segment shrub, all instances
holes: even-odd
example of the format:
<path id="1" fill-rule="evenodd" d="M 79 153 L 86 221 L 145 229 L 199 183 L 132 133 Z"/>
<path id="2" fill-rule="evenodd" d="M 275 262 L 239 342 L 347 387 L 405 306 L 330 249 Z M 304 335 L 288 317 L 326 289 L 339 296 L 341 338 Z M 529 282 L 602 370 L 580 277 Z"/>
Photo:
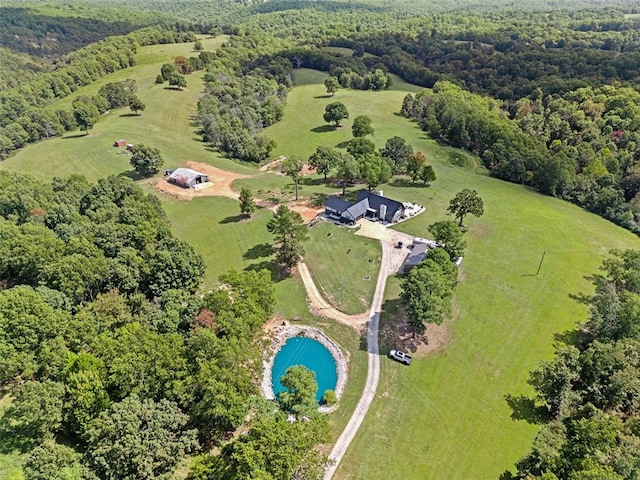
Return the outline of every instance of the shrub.
<path id="1" fill-rule="evenodd" d="M 328 406 L 332 406 L 336 404 L 337 402 L 337 398 L 336 394 L 334 390 L 326 390 L 324 393 L 322 401 L 323 404 Z"/>

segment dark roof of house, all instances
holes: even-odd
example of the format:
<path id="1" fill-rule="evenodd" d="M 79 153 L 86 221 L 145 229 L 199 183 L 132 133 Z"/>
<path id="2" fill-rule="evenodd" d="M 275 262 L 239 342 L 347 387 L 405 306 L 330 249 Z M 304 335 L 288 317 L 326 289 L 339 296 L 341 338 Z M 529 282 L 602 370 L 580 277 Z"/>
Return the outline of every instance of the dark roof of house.
<path id="1" fill-rule="evenodd" d="M 356 219 L 365 215 L 365 214 L 369 208 L 369 203 L 367 199 L 364 199 L 352 205 L 347 209 L 345 213 L 348 213 L 351 218 Z"/>
<path id="2" fill-rule="evenodd" d="M 415 266 L 419 264 L 425 257 L 428 249 L 428 245 L 424 243 L 415 243 L 412 250 L 407 256 L 404 263 L 405 266 Z"/>
<path id="3" fill-rule="evenodd" d="M 387 214 L 393 216 L 398 210 L 403 208 L 402 203 L 376 194 L 365 190 L 361 190 L 358 195 L 357 200 L 359 202 L 365 199 L 369 200 L 368 201 L 368 208 L 375 209 L 373 210 L 379 211 L 380 205 L 386 205 L 387 210 Z"/>
<path id="4" fill-rule="evenodd" d="M 339 212 L 340 214 L 346 210 L 352 205 L 351 203 L 333 195 L 331 195 L 326 198 L 325 206 L 330 209 Z"/>

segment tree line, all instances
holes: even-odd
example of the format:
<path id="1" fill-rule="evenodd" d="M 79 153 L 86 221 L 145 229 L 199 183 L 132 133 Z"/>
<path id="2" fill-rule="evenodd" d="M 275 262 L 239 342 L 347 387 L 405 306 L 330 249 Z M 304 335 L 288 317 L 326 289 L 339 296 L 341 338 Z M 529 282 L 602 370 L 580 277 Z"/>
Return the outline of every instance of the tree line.
<path id="1" fill-rule="evenodd" d="M 612 256 L 603 262 L 600 273 L 592 277 L 596 293 L 583 299 L 590 307 L 590 318 L 580 329 L 577 343 L 557 346 L 554 359 L 542 363 L 530 376 L 529 382 L 536 390 L 535 407 L 531 410 L 543 424 L 529 453 L 517 463 L 517 478 L 553 480 L 595 478 L 611 480 L 631 480 L 640 476 L 640 461 L 638 455 L 640 444 L 639 416 L 640 396 L 640 324 L 637 307 L 640 296 L 637 279 L 640 272 L 640 252 L 631 250 L 611 252 Z M 508 397 L 508 401 L 516 407 L 532 400 Z"/>
<path id="2" fill-rule="evenodd" d="M 540 89 L 510 106 L 510 111 L 500 101 L 471 94 L 450 83 L 440 81 L 431 92 L 405 96 L 401 112 L 407 117 L 416 119 L 422 128 L 434 137 L 442 139 L 453 145 L 478 154 L 492 175 L 511 182 L 527 184 L 545 193 L 558 196 L 581 206 L 635 232 L 639 232 L 637 211 L 639 187 L 636 177 L 636 164 L 640 156 L 637 128 L 640 97 L 637 91 L 627 87 L 606 86 L 595 89 L 588 87 L 575 90 L 562 95 L 543 95 Z"/>
<path id="3" fill-rule="evenodd" d="M 106 74 L 135 65 L 135 54 L 139 45 L 149 45 L 157 43 L 170 43 L 195 40 L 194 32 L 182 33 L 149 27 L 124 36 L 108 38 L 65 56 L 64 65 L 11 89 L 0 92 L 0 158 L 4 158 L 12 152 L 30 143 L 62 134 L 66 131 L 74 130 L 77 126 L 73 119 L 73 113 L 64 109 L 54 109 L 47 106 L 56 99 L 67 97 L 81 87 L 90 84 Z"/>

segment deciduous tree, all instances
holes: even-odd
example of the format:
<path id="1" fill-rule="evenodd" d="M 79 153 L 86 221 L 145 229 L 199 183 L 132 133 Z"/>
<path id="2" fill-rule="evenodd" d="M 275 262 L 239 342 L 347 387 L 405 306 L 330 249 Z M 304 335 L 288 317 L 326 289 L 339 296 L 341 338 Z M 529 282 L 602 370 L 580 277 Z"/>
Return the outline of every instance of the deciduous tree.
<path id="1" fill-rule="evenodd" d="M 92 128 L 99 119 L 99 113 L 97 108 L 93 104 L 87 103 L 76 103 L 73 110 L 74 118 L 80 129 L 88 133 L 88 131 Z"/>
<path id="2" fill-rule="evenodd" d="M 323 146 L 319 146 L 313 154 L 309 158 L 308 162 L 311 167 L 316 169 L 317 173 L 325 175 L 324 176 L 325 181 L 329 172 L 339 164 L 341 154 L 337 151 L 329 147 Z"/>
<path id="3" fill-rule="evenodd" d="M 385 146 L 380 152 L 383 158 L 388 159 L 392 166 L 393 173 L 396 174 L 404 172 L 406 167 L 406 163 L 410 155 L 414 154 L 412 146 L 408 144 L 404 138 L 397 136 L 395 136 L 390 138 L 386 141 Z"/>
<path id="4" fill-rule="evenodd" d="M 289 270 L 297 264 L 300 258 L 304 253 L 304 249 L 302 243 L 308 239 L 308 229 L 299 213 L 293 211 L 281 204 L 276 211 L 273 217 L 267 224 L 268 231 L 274 234 L 276 243 L 276 258 L 277 262 Z"/>
<path id="5" fill-rule="evenodd" d="M 330 76 L 325 79 L 324 84 L 326 88 L 327 93 L 331 94 L 333 96 L 337 91 L 340 86 L 339 82 L 337 78 L 333 76 Z"/>
<path id="6" fill-rule="evenodd" d="M 447 210 L 451 213 L 455 215 L 455 219 L 459 221 L 459 226 L 462 227 L 464 218 L 468 213 L 480 218 L 484 211 L 483 201 L 482 199 L 475 190 L 467 189 L 463 189 L 455 195 L 455 197 L 451 200 Z"/>
<path id="7" fill-rule="evenodd" d="M 387 162 L 376 153 L 372 153 L 365 156 L 361 161 L 359 165 L 360 175 L 365 184 L 366 184 L 369 191 L 376 187 L 380 184 L 388 182 L 391 177 L 391 169 Z"/>
<path id="8" fill-rule="evenodd" d="M 317 409 L 318 405 L 315 397 L 318 386 L 314 372 L 302 365 L 297 365 L 288 368 L 285 373 L 279 380 L 286 389 L 286 390 L 280 393 L 278 397 L 281 405 L 284 410 L 294 413 L 298 417 L 311 414 Z"/>
<path id="9" fill-rule="evenodd" d="M 136 396 L 131 396 L 114 405 L 92 422 L 86 433 L 88 463 L 100 478 L 171 479 L 175 468 L 182 457 L 197 446 L 196 431 L 186 429 L 188 418 L 175 403 L 167 400 L 154 401 L 149 399 L 141 400 Z"/>
<path id="10" fill-rule="evenodd" d="M 353 122 L 352 129 L 352 133 L 354 137 L 364 137 L 374 133 L 374 129 L 371 124 L 371 118 L 365 115 L 360 115 L 355 117 Z"/>
<path id="11" fill-rule="evenodd" d="M 302 170 L 304 165 L 304 161 L 299 157 L 295 155 L 291 155 L 286 158 L 283 162 L 281 167 L 282 173 L 289 177 L 294 181 L 295 187 L 295 198 L 296 202 L 299 199 L 298 194 L 299 181 L 300 179 Z"/>
<path id="12" fill-rule="evenodd" d="M 138 174 L 145 177 L 151 176 L 159 172 L 160 168 L 163 166 L 164 162 L 160 153 L 159 149 L 141 144 L 137 144 L 131 150 L 131 156 L 130 163 Z"/>
<path id="13" fill-rule="evenodd" d="M 426 185 L 436 180 L 436 175 L 434 170 L 432 166 L 430 165 L 423 165 L 419 172 L 419 177 L 423 182 Z"/>
<path id="14" fill-rule="evenodd" d="M 459 226 L 452 220 L 441 220 L 443 221 L 436 222 L 429 226 L 429 231 L 433 236 L 435 241 L 442 245 L 445 251 L 449 254 L 452 261 L 454 261 L 458 258 L 461 257 L 467 244 L 463 238 L 463 233 Z"/>
<path id="15" fill-rule="evenodd" d="M 169 76 L 168 81 L 170 86 L 174 86 L 181 90 L 187 86 L 187 83 L 185 78 L 184 75 L 177 72 L 173 73 Z"/>
<path id="16" fill-rule="evenodd" d="M 351 154 L 347 153 L 340 156 L 337 166 L 337 176 L 341 179 L 342 189 L 342 194 L 345 195 L 347 184 L 356 180 L 360 174 L 360 171 L 358 161 Z"/>
<path id="17" fill-rule="evenodd" d="M 132 95 L 129 99 L 129 106 L 132 112 L 133 111 L 137 116 L 139 111 L 144 111 L 146 107 L 145 105 L 136 95 Z"/>
<path id="18" fill-rule="evenodd" d="M 347 108 L 343 103 L 339 102 L 329 103 L 325 108 L 325 112 L 323 118 L 328 123 L 333 123 L 336 128 L 340 126 L 342 120 L 349 118 L 349 114 Z"/>

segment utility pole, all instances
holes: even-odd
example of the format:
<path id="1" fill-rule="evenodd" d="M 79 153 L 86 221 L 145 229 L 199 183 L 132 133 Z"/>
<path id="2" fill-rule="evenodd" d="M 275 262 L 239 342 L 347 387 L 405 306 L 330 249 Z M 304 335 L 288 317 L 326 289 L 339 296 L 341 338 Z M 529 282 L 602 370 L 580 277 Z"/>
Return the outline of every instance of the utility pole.
<path id="1" fill-rule="evenodd" d="M 536 274 L 536 277 L 539 273 L 546 254 L 546 250 L 542 252 L 544 253 L 543 254 L 540 261 Z"/>

